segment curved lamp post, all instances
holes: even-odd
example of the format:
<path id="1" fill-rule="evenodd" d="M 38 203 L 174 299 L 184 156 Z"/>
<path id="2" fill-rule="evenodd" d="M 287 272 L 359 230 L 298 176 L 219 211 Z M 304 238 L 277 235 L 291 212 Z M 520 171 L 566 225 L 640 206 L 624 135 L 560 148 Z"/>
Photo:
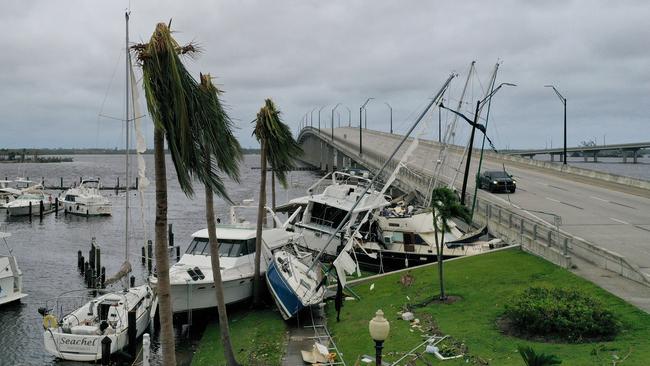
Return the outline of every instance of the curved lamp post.
<path id="1" fill-rule="evenodd" d="M 337 103 L 331 111 L 331 140 L 334 141 L 334 113 L 337 108 L 341 105 L 341 103 Z"/>
<path id="2" fill-rule="evenodd" d="M 351 110 L 348 106 L 344 105 L 344 107 L 348 110 L 348 114 L 349 118 L 348 123 L 349 127 L 351 127 Z"/>
<path id="3" fill-rule="evenodd" d="M 382 364 L 381 360 L 382 356 L 383 343 L 387 338 L 389 334 L 390 329 L 390 325 L 388 321 L 384 318 L 384 314 L 382 310 L 378 310 L 374 318 L 370 320 L 369 325 L 369 331 L 370 335 L 375 342 L 376 356 L 376 365 L 380 366 Z"/>
<path id="4" fill-rule="evenodd" d="M 384 102 L 384 104 L 386 104 L 390 110 L 390 134 L 393 134 L 393 111 L 392 107 L 388 102 Z"/>
<path id="5" fill-rule="evenodd" d="M 359 121 L 359 153 L 361 157 L 362 155 L 362 114 L 365 107 L 368 103 L 371 100 L 375 98 L 371 97 L 370 96 L 363 104 L 360 108 L 359 110 L 360 114 Z"/>
<path id="6" fill-rule="evenodd" d="M 318 129 L 320 134 L 321 127 L 320 122 L 321 124 L 321 113 L 322 109 L 323 109 L 327 106 L 325 105 L 324 105 L 318 109 Z"/>
<path id="7" fill-rule="evenodd" d="M 310 113 L 310 126 L 313 127 L 313 112 L 319 107 L 315 107 Z"/>
<path id="8" fill-rule="evenodd" d="M 563 164 L 566 165 L 567 163 L 567 138 L 566 117 L 566 103 L 567 99 L 561 95 L 554 85 L 546 85 L 543 87 L 548 87 L 552 88 L 563 104 L 564 108 L 564 137 L 563 158 Z"/>
<path id="9" fill-rule="evenodd" d="M 478 121 L 479 113 L 482 105 L 490 99 L 504 86 L 516 86 L 515 84 L 509 83 L 502 83 L 482 100 L 477 101 L 475 113 L 473 121 L 471 120 L 461 113 L 446 107 L 440 103 L 440 108 L 446 109 L 462 118 L 472 125 L 469 144 L 467 160 L 466 161 L 465 171 L 461 193 L 461 204 L 465 206 L 465 198 L 467 185 L 467 181 L 470 167 L 472 150 L 476 127 L 479 126 Z M 482 129 L 483 133 L 486 133 L 484 125 L 480 125 L 479 129 Z"/>

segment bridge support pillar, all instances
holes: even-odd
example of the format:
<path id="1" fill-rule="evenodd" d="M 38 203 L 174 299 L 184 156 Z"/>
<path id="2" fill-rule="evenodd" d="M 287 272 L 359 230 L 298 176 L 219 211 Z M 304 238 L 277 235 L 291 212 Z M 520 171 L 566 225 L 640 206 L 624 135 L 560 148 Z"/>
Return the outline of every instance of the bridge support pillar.
<path id="1" fill-rule="evenodd" d="M 636 164 L 638 163 L 638 152 L 639 150 L 638 149 L 633 151 L 633 163 Z"/>
<path id="2" fill-rule="evenodd" d="M 555 158 L 555 155 L 551 153 L 550 156 L 550 161 L 553 162 L 554 162 Z"/>
<path id="3" fill-rule="evenodd" d="M 626 151 L 625 150 L 621 150 L 621 154 L 623 158 L 623 163 L 627 163 L 627 155 L 628 155 Z"/>
<path id="4" fill-rule="evenodd" d="M 593 160 L 594 162 L 598 162 L 597 158 L 598 154 L 598 151 L 594 151 L 593 156 Z"/>

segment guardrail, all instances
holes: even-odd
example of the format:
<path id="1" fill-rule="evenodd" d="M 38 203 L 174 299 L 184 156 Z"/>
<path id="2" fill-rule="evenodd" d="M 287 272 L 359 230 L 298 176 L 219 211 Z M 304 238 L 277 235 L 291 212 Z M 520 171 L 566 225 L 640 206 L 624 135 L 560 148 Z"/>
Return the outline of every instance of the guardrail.
<path id="1" fill-rule="evenodd" d="M 502 239 L 510 244 L 520 244 L 523 249 L 564 268 L 572 267 L 571 257 L 575 256 L 595 265 L 647 286 L 650 286 L 650 280 L 647 275 L 642 272 L 639 267 L 631 263 L 624 257 L 618 254 L 571 235 L 543 221 L 535 220 L 511 209 L 477 197 L 474 215 L 475 222 L 481 225 L 487 225 L 490 233 Z M 371 150 L 364 150 L 362 158 L 358 156 L 358 147 L 345 139 L 335 138 L 333 143 L 327 134 L 326 140 L 336 148 L 370 170 L 378 170 L 387 158 Z M 412 168 L 408 170 L 402 169 L 398 174 L 397 184 L 400 189 L 406 191 L 415 189 L 421 198 L 425 198 L 430 187 L 430 176 L 421 170 Z M 397 166 L 398 161 L 394 160 L 388 164 L 383 176 L 388 177 Z M 468 195 L 468 200 L 472 199 L 472 195 Z"/>

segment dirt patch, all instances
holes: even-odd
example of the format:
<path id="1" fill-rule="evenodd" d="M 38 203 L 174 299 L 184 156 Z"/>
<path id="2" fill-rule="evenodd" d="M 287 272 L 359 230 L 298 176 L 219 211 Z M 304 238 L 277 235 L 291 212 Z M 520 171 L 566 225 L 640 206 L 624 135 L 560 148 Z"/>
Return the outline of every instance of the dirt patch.
<path id="1" fill-rule="evenodd" d="M 457 296 L 452 295 L 448 296 L 443 300 L 437 299 L 431 301 L 431 303 L 436 304 L 445 304 L 449 305 L 454 303 L 463 299 L 461 296 Z"/>

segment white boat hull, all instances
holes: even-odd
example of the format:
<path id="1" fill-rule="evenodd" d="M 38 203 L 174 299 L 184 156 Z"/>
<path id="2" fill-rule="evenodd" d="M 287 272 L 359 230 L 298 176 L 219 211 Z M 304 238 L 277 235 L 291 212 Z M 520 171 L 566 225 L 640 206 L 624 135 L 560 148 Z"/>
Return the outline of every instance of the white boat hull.
<path id="1" fill-rule="evenodd" d="M 111 204 L 100 204 L 92 205 L 76 202 L 70 202 L 64 201 L 62 202 L 64 213 L 71 214 L 83 216 L 108 216 L 112 214 Z"/>
<path id="2" fill-rule="evenodd" d="M 199 284 L 172 284 L 171 289 L 172 308 L 174 313 L 184 312 L 201 309 L 212 308 L 217 307 L 217 301 L 214 283 L 201 283 Z M 224 291 L 224 300 L 227 305 L 245 300 L 252 297 L 253 293 L 253 277 L 249 277 L 225 282 L 223 283 Z"/>
<path id="3" fill-rule="evenodd" d="M 30 209 L 28 205 L 26 206 L 15 206 L 7 207 L 6 209 L 9 216 L 16 216 L 14 217 L 23 216 L 30 216 Z M 44 202 L 44 209 L 43 214 L 47 214 L 53 212 L 55 207 L 53 203 L 48 202 Z M 40 203 L 32 204 L 31 211 L 31 216 L 40 216 Z"/>
<path id="4" fill-rule="evenodd" d="M 127 309 L 119 306 L 127 306 L 136 311 L 136 336 L 139 337 L 149 329 L 150 315 L 154 295 L 146 284 L 129 290 L 129 295 L 118 293 L 110 293 L 96 298 L 79 309 L 67 315 L 51 328 L 45 328 L 43 334 L 45 350 L 50 354 L 61 359 L 73 361 L 96 361 L 101 359 L 102 355 L 101 341 L 108 336 L 111 340 L 110 354 L 114 354 L 128 346 L 128 338 Z M 107 321 L 120 323 L 111 331 L 106 330 L 103 334 L 99 327 L 98 318 L 100 310 L 96 307 L 91 312 L 89 304 L 93 302 L 101 303 L 105 299 L 116 300 L 116 295 L 120 305 L 111 305 L 111 309 L 115 309 L 113 315 L 108 315 Z M 126 302 L 126 296 L 130 296 L 131 303 Z"/>

